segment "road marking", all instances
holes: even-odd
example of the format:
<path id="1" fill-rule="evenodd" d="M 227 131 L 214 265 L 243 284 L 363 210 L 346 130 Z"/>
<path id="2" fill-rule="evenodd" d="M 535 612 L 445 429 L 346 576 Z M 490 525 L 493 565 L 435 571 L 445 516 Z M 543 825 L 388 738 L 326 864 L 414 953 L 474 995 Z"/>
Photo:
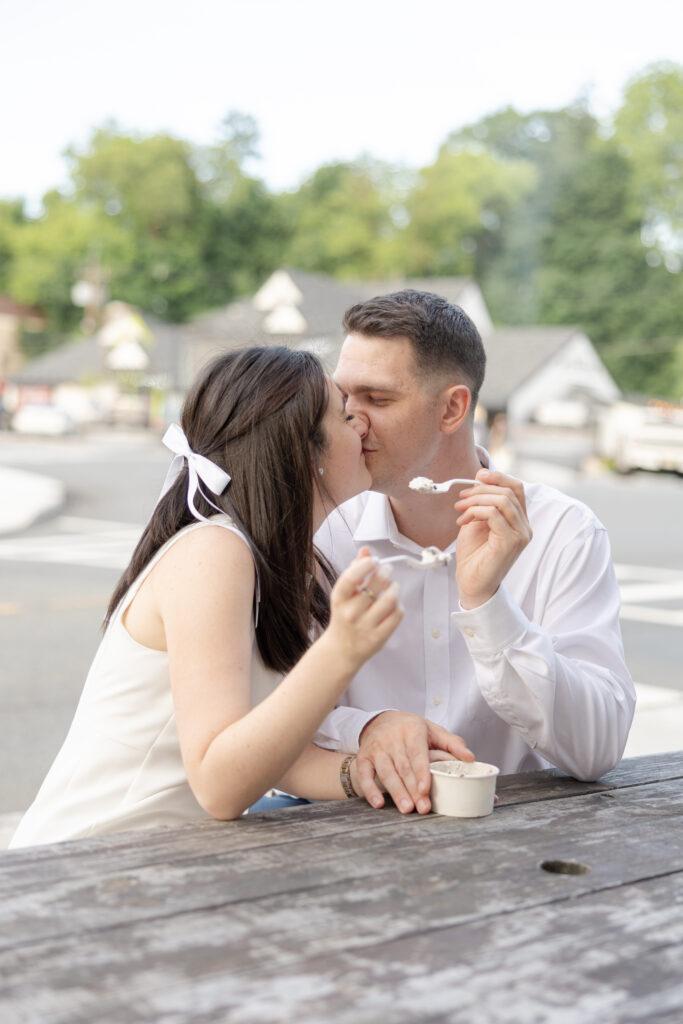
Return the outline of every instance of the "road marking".
<path id="1" fill-rule="evenodd" d="M 102 520 L 98 519 L 65 515 L 54 518 L 53 525 L 58 529 L 73 533 L 131 530 L 136 530 L 141 533 L 145 525 L 126 522 Z"/>
<path id="2" fill-rule="evenodd" d="M 658 609 L 646 606 L 634 605 L 622 605 L 620 616 L 621 619 L 668 626 L 683 627 L 683 610 Z"/>
<path id="3" fill-rule="evenodd" d="M 676 569 L 657 567 L 640 566 L 621 563 L 615 563 L 615 570 L 617 577 L 620 581 L 639 580 L 664 580 L 680 579 L 683 574 L 683 567 Z"/>
<path id="4" fill-rule="evenodd" d="M 632 603 L 647 601 L 662 601 L 683 598 L 683 575 L 680 579 L 664 582 L 645 582 L 622 585 L 621 590 L 622 601 Z"/>
<path id="5" fill-rule="evenodd" d="M 126 568 L 144 527 L 134 524 L 61 515 L 53 525 L 61 532 L 45 536 L 25 536 L 0 540 L 0 560 L 48 564 L 66 564 L 108 569 L 122 570 Z M 665 601 L 681 601 L 683 597 L 683 570 L 633 565 L 619 563 L 614 567 L 621 587 L 622 605 L 620 617 L 625 620 L 678 628 L 683 627 L 683 607 L 665 608 L 657 607 L 655 603 Z M 0 605 L 0 614 L 6 616 L 19 614 L 22 610 L 20 605 L 10 602 Z M 86 596 L 81 607 L 91 607 L 94 602 Z"/>
<path id="6" fill-rule="evenodd" d="M 624 753 L 624 757 L 631 757 L 671 751 L 680 749 L 683 732 L 683 692 L 649 684 L 635 683 L 637 700 L 634 719 Z"/>
<path id="7" fill-rule="evenodd" d="M 683 569 L 641 566 L 617 563 L 615 569 L 620 588 L 622 603 L 620 619 L 677 628 L 683 627 L 683 607 L 665 608 L 657 607 L 658 602 L 677 602 L 681 604 L 683 597 Z"/>
<path id="8" fill-rule="evenodd" d="M 125 568 L 139 539 L 141 531 L 140 527 L 134 526 L 114 530 L 94 531 L 82 534 L 65 534 L 5 539 L 0 542 L 0 560 L 49 564 L 66 564 L 119 569 Z"/>

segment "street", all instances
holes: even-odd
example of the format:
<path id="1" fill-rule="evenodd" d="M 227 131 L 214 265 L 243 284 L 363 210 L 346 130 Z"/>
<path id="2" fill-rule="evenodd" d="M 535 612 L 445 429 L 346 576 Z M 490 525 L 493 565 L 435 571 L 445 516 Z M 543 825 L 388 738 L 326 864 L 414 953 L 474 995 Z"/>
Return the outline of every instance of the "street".
<path id="1" fill-rule="evenodd" d="M 124 568 L 160 490 L 170 456 L 154 434 L 105 432 L 90 436 L 38 442 L 0 434 L 0 464 L 55 477 L 67 483 L 67 506 L 57 515 L 17 535 L 0 537 L 0 737 L 0 812 L 21 810 L 29 804 L 64 738 L 100 635 L 100 624 L 113 586 Z M 624 602 L 622 625 L 628 663 L 635 681 L 683 693 L 681 668 L 683 613 L 683 481 L 676 476 L 642 474 L 582 478 L 568 472 L 563 488 L 591 506 L 608 528 Z"/>

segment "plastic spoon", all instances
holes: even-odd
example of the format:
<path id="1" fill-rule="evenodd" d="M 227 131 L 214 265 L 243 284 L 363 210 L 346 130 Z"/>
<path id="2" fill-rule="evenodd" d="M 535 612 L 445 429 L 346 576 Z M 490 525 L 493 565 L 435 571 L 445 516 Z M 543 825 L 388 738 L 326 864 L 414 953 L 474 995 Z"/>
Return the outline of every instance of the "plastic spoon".
<path id="1" fill-rule="evenodd" d="M 430 494 L 437 493 L 443 493 L 449 490 L 454 484 L 475 485 L 477 481 L 465 478 L 455 478 L 440 483 L 436 483 L 430 479 L 425 477 L 415 477 L 409 483 L 409 488 L 420 493 Z"/>

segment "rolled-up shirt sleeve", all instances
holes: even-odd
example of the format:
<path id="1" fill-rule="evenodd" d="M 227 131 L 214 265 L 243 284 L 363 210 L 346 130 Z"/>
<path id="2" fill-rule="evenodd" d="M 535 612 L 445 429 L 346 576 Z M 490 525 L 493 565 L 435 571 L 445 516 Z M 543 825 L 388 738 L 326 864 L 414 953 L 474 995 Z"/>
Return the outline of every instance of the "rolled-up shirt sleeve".
<path id="1" fill-rule="evenodd" d="M 620 597 L 605 529 L 591 526 L 565 544 L 560 553 L 549 548 L 544 572 L 536 578 L 544 581 L 534 598 L 534 622 L 529 619 L 503 585 L 487 603 L 475 609 L 454 611 L 450 617 L 465 641 L 473 663 L 477 685 L 488 706 L 544 758 L 578 779 L 593 780 L 616 766 L 623 753 L 635 707 L 635 690 L 625 663 L 619 623 Z"/>
<path id="2" fill-rule="evenodd" d="M 383 711 L 392 710 L 399 710 L 394 708 L 382 708 L 378 710 L 367 711 L 356 708 L 339 706 L 332 710 L 323 721 L 318 731 L 314 737 L 314 742 L 317 746 L 328 749 L 354 753 L 358 751 L 361 733 L 366 724 Z"/>

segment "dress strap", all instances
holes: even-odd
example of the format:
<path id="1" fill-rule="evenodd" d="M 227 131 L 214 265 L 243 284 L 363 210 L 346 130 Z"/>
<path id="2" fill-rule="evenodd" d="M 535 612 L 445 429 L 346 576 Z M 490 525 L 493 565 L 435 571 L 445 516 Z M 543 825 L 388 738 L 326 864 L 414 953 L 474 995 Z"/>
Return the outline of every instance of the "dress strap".
<path id="1" fill-rule="evenodd" d="M 120 619 L 130 605 L 143 583 L 157 563 L 175 542 L 181 537 L 194 530 L 210 526 L 219 526 L 229 530 L 239 536 L 247 546 L 254 560 L 255 576 L 254 606 L 253 610 L 254 628 L 257 626 L 260 601 L 260 589 L 258 568 L 254 554 L 252 542 L 227 514 L 220 514 L 203 521 L 199 521 L 192 523 L 175 533 L 155 554 L 132 583 L 115 612 L 113 619 Z"/>

